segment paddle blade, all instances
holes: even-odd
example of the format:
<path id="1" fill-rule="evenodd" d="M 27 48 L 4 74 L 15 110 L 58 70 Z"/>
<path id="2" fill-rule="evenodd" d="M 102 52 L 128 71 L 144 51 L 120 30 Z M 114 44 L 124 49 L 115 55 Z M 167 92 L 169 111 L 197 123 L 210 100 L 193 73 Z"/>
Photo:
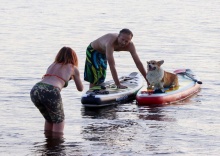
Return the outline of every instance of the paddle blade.
<path id="1" fill-rule="evenodd" d="M 197 81 L 198 84 L 202 84 L 202 81 Z"/>

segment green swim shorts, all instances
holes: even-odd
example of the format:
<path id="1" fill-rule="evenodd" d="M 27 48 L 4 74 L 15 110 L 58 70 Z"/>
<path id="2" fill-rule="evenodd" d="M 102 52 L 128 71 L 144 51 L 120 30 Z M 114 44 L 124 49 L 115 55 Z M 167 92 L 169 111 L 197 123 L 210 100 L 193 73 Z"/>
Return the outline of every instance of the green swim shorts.
<path id="1" fill-rule="evenodd" d="M 87 47 L 86 54 L 85 68 L 84 73 L 84 80 L 89 82 L 93 84 L 99 84 L 105 81 L 106 76 L 107 62 L 106 55 L 103 54 L 92 48 L 91 44 Z"/>
<path id="2" fill-rule="evenodd" d="M 47 121 L 51 123 L 59 123 L 63 121 L 65 117 L 64 116 L 64 112 L 63 107 L 62 100 L 59 88 L 55 87 L 51 85 L 39 82 L 40 83 L 35 84 L 32 89 L 30 93 L 31 100 L 38 109 L 45 119 Z"/>

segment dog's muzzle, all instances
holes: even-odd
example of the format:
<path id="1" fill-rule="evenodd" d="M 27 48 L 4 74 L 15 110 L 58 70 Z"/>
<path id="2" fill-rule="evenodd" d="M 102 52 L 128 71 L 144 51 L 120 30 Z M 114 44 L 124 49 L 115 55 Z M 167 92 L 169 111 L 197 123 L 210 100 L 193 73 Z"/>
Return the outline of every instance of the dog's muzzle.
<path id="1" fill-rule="evenodd" d="M 156 67 L 152 67 L 151 65 L 148 65 L 148 70 L 152 71 L 156 69 Z"/>

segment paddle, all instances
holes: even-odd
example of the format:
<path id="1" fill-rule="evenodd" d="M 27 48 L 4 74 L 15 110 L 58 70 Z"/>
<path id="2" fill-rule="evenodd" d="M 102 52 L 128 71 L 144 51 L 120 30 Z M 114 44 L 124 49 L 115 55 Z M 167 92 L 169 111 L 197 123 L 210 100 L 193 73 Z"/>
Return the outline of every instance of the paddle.
<path id="1" fill-rule="evenodd" d="M 182 74 L 193 80 L 193 81 L 199 83 L 197 84 L 202 84 L 202 82 L 194 78 L 194 75 L 193 75 L 191 70 L 189 69 L 177 69 L 179 70 L 175 70 L 174 73 L 178 74 Z"/>

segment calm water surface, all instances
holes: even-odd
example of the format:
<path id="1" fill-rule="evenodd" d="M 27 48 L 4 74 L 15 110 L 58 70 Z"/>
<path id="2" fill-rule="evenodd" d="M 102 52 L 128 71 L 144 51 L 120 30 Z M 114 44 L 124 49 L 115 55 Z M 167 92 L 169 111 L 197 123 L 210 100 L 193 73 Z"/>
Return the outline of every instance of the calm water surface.
<path id="1" fill-rule="evenodd" d="M 0 68 L 0 81 L 1 85 L 0 94 L 0 151 L 1 155 L 23 155 L 27 156 L 38 155 L 74 155 L 78 156 L 93 155 L 121 155 L 125 156 L 132 155 L 218 155 L 220 151 L 220 97 L 220 62 L 219 58 L 220 44 L 220 0 L 186 0 L 182 1 L 174 0 L 163 1 L 159 0 L 150 1 L 136 0 L 122 0 L 118 1 L 96 0 L 92 1 L 86 0 L 75 1 L 67 0 L 60 1 L 56 0 L 45 1 L 41 0 L 35 1 L 21 0 L 11 1 L 1 0 L 0 13 Z M 72 81 L 67 88 L 62 91 L 66 120 L 64 135 L 62 139 L 44 137 L 43 130 L 44 119 L 30 100 L 29 93 L 33 85 L 40 80 L 49 64 L 53 61 L 56 54 L 62 46 L 70 46 L 76 51 L 80 60 L 79 67 L 83 78 L 85 55 L 85 49 L 91 41 L 104 34 L 110 32 L 115 33 L 125 27 L 131 29 L 134 34 L 133 42 L 135 43 L 138 54 L 145 65 L 148 59 L 165 60 L 163 68 L 169 71 L 179 68 L 190 68 L 203 80 L 202 90 L 194 96 L 178 104 L 152 108 L 146 107 L 138 107 L 134 101 L 115 107 L 110 107 L 98 110 L 88 110 L 83 107 L 80 101 L 81 93 L 77 91 Z M 137 70 L 129 53 L 122 52 L 114 54 L 119 76 Z M 112 79 L 108 69 L 107 79 Z M 88 89 L 88 83 L 84 82 L 85 89 Z"/>

